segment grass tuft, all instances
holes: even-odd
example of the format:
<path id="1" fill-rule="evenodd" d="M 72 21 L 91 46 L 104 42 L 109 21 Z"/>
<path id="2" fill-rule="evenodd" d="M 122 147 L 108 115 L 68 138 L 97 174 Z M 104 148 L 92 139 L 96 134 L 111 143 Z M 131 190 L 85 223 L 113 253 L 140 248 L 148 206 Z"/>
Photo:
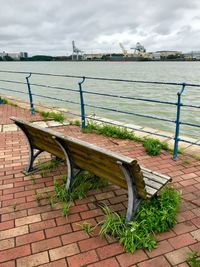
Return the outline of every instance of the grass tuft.
<path id="1" fill-rule="evenodd" d="M 193 251 L 188 253 L 187 262 L 189 265 L 189 266 L 194 267 L 200 267 L 200 257 L 198 255 L 197 251 Z"/>
<path id="2" fill-rule="evenodd" d="M 66 179 L 68 179 L 64 176 L 62 177 L 62 181 L 60 182 L 56 179 L 54 179 L 54 187 L 55 197 L 57 201 L 63 202 L 63 207 L 62 212 L 64 217 L 68 214 L 71 203 L 76 199 L 81 199 L 87 196 L 87 192 L 90 190 L 94 189 L 98 189 L 107 185 L 107 181 L 104 180 L 88 172 L 84 171 L 82 171 L 75 178 L 70 192 L 66 192 L 65 186 L 66 184 Z"/>
<path id="3" fill-rule="evenodd" d="M 83 224 L 78 224 L 81 228 L 83 230 L 90 236 L 91 236 L 94 228 L 93 227 L 91 223 L 84 221 L 86 222 L 81 223 Z"/>
<path id="4" fill-rule="evenodd" d="M 8 104 L 8 100 L 5 98 L 1 98 L 0 96 L 0 104 Z"/>
<path id="5" fill-rule="evenodd" d="M 41 111 L 40 114 L 44 119 L 45 120 L 49 119 L 53 119 L 55 121 L 63 123 L 65 118 L 63 114 L 61 113 L 51 112 Z"/>
<path id="6" fill-rule="evenodd" d="M 171 188 L 166 188 L 162 190 L 159 196 L 155 196 L 150 200 L 146 200 L 142 202 L 139 208 L 133 221 L 129 222 L 125 224 L 124 221 L 125 218 L 120 216 L 115 212 L 111 213 L 108 207 L 104 206 L 103 208 L 105 215 L 105 219 L 101 226 L 100 234 L 103 236 L 107 235 L 111 235 L 117 238 L 124 247 L 125 251 L 133 253 L 136 249 L 140 249 L 142 248 L 147 249 L 150 251 L 156 247 L 156 243 L 155 234 L 163 232 L 171 228 L 175 225 L 175 220 L 178 210 L 180 203 L 180 195 L 175 189 Z"/>
<path id="7" fill-rule="evenodd" d="M 161 142 L 157 139 L 149 138 L 145 138 L 143 144 L 144 147 L 146 152 L 147 152 L 147 154 L 154 156 L 160 155 L 162 149 L 167 150 L 169 150 L 168 144 L 167 143 L 163 143 Z"/>
<path id="8" fill-rule="evenodd" d="M 79 120 L 73 120 L 75 121 L 70 121 L 70 125 L 80 126 L 81 124 Z"/>

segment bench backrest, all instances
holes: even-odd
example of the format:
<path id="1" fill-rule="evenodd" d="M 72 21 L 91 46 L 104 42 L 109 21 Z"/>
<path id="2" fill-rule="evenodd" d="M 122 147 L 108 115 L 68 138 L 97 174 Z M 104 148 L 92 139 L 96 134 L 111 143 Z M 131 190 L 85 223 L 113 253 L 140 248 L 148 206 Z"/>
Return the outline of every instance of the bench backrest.
<path id="1" fill-rule="evenodd" d="M 97 146 L 73 137 L 67 136 L 61 133 L 45 128 L 39 126 L 31 123 L 28 123 L 18 118 L 12 117 L 11 119 L 23 130 L 35 148 L 46 151 L 60 158 L 64 158 L 64 154 L 62 150 L 58 144 L 55 140 L 55 138 L 62 140 L 67 147 L 70 154 L 73 162 L 76 166 L 80 168 L 88 171 L 100 177 L 104 178 L 108 180 L 112 183 L 117 185 L 123 188 L 127 189 L 127 183 L 118 162 L 122 163 L 130 172 L 134 178 L 134 182 L 136 186 L 137 191 L 140 197 L 146 198 L 145 184 L 143 179 L 143 175 L 139 166 L 136 160 Z"/>

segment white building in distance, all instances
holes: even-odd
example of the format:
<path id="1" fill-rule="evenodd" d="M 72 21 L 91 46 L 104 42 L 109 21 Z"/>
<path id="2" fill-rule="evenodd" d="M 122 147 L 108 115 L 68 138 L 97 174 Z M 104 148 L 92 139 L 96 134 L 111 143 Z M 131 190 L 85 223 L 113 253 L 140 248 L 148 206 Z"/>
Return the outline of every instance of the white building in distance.
<path id="1" fill-rule="evenodd" d="M 0 52 L 0 57 L 3 59 L 7 56 L 11 57 L 13 60 L 20 60 L 22 58 L 26 58 L 28 57 L 28 53 L 26 52 L 12 52 L 8 53 L 4 51 L 1 53 Z"/>

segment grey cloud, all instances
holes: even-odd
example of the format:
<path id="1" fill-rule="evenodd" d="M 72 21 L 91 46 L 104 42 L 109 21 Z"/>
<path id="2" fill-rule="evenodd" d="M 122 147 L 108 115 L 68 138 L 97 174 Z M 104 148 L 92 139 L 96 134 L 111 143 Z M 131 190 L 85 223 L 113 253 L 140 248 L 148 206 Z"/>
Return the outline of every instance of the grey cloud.
<path id="1" fill-rule="evenodd" d="M 119 40 L 129 47 L 140 40 L 147 48 L 147 50 L 168 49 L 174 49 L 193 50 L 200 47 L 200 40 L 198 32 L 200 25 L 198 11 L 200 7 L 199 1 L 195 0 L 170 0 L 166 1 L 154 0 L 143 0 L 139 1 L 131 0 L 122 1 L 110 0 L 44 0 L 26 1 L 28 0 L 0 0 L 0 50 L 11 51 L 13 50 L 18 51 L 26 50 L 30 53 L 50 53 L 56 55 L 71 52 L 71 42 L 74 38 L 80 48 L 87 52 L 94 51 L 110 51 L 112 49 L 116 51 L 120 51 L 119 44 Z M 194 42 L 188 42 L 188 33 L 191 38 L 196 38 Z"/>

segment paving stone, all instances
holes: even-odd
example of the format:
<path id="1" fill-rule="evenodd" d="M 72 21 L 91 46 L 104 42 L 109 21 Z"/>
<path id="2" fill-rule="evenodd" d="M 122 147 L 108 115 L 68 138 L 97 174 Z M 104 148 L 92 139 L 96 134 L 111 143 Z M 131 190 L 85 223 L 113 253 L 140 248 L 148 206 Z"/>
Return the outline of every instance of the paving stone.
<path id="1" fill-rule="evenodd" d="M 181 248 L 172 252 L 165 254 L 165 255 L 168 260 L 173 266 L 181 263 L 185 262 L 185 261 L 187 257 L 188 252 L 192 251 L 187 247 L 183 247 L 185 248 Z"/>
<path id="2" fill-rule="evenodd" d="M 105 260 L 99 261 L 97 263 L 93 263 L 90 265 L 86 265 L 89 267 L 108 267 L 106 266 L 115 267 L 120 267 L 120 266 L 116 259 L 114 258 L 110 258 Z"/>
<path id="3" fill-rule="evenodd" d="M 53 237 L 55 238 L 51 238 L 44 240 L 32 243 L 31 245 L 33 253 L 36 253 L 51 249 L 62 246 L 61 241 L 59 237 Z"/>
<path id="4" fill-rule="evenodd" d="M 149 260 L 143 262 L 138 264 L 138 267 L 169 267 L 171 266 L 167 260 L 162 256 L 159 256 L 159 257 Z"/>
<path id="5" fill-rule="evenodd" d="M 67 257 L 71 256 L 72 255 L 77 254 L 79 253 L 79 249 L 77 245 L 77 244 L 73 243 L 75 244 L 71 244 L 64 246 L 49 250 L 50 258 L 52 261 Z"/>
<path id="6" fill-rule="evenodd" d="M 150 258 L 152 258 L 160 255 L 174 250 L 173 246 L 166 240 L 162 241 L 161 241 L 157 244 L 157 248 L 151 251 L 152 252 L 146 251 L 146 253 Z"/>
<path id="7" fill-rule="evenodd" d="M 11 248 L 15 246 L 14 238 L 10 238 L 12 239 L 8 239 L 2 240 L 0 242 L 0 251 L 5 250 Z"/>
<path id="8" fill-rule="evenodd" d="M 64 125 L 62 123 L 55 121 L 47 121 L 46 123 L 48 127 L 54 127 Z"/>
<path id="9" fill-rule="evenodd" d="M 191 231 L 191 235 L 195 238 L 194 239 L 200 242 L 200 229 L 197 230 L 192 232 Z"/>
<path id="10" fill-rule="evenodd" d="M 15 225 L 18 226 L 29 224 L 34 223 L 40 221 L 41 221 L 41 217 L 39 213 L 38 215 L 26 216 L 28 217 L 20 218 L 15 220 Z"/>
<path id="11" fill-rule="evenodd" d="M 72 256 L 67 258 L 67 260 L 69 267 L 75 267 L 86 266 L 91 263 L 96 262 L 99 260 L 97 255 L 95 251 L 93 250 L 90 251 L 82 253 L 80 253 L 77 255 Z"/>
<path id="12" fill-rule="evenodd" d="M 144 251 L 142 250 L 138 250 L 136 251 L 132 254 L 133 253 L 126 253 L 119 255 L 116 257 L 118 261 L 119 262 L 121 267 L 127 267 L 136 263 L 142 262 L 143 261 L 147 259 L 148 259 L 148 258 Z"/>
<path id="13" fill-rule="evenodd" d="M 29 233 L 28 232 L 28 227 L 26 224 L 25 226 L 21 226 L 21 227 L 14 228 L 7 230 L 1 231 L 0 234 L 0 240 L 1 240 L 13 237 L 19 236 L 25 234 Z"/>
<path id="14" fill-rule="evenodd" d="M 47 128 L 48 126 L 46 122 L 44 121 L 36 121 L 38 122 L 34 122 L 31 124 L 36 125 L 43 128 Z"/>
<path id="15" fill-rule="evenodd" d="M 0 263 L 3 262 L 4 262 L 15 259 L 20 257 L 27 256 L 31 254 L 30 245 L 24 245 L 26 246 L 22 246 L 18 247 L 5 250 L 0 252 Z"/>
<path id="16" fill-rule="evenodd" d="M 28 256 L 18 259 L 17 260 L 17 267 L 29 267 L 36 266 L 49 262 L 48 254 L 47 252 L 43 252 L 41 253 L 40 253 Z"/>
<path id="17" fill-rule="evenodd" d="M 10 132 L 17 131 L 18 128 L 17 127 L 15 124 L 9 124 L 7 125 L 3 125 L 3 132 Z"/>

